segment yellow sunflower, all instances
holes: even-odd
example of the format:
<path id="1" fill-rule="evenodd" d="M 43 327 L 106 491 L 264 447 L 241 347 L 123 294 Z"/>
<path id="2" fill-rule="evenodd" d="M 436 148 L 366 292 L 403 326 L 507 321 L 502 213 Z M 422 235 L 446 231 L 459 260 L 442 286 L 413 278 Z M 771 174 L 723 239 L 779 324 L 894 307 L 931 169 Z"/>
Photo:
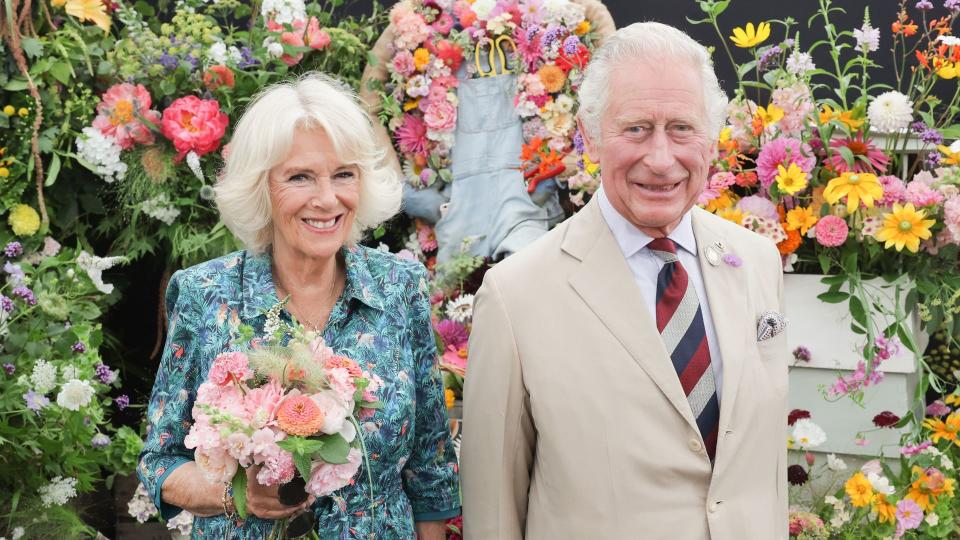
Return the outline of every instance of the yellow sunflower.
<path id="1" fill-rule="evenodd" d="M 874 202 L 883 197 L 883 188 L 875 174 L 848 171 L 829 181 L 823 194 L 824 198 L 831 204 L 837 203 L 841 198 L 846 197 L 846 203 L 848 214 L 853 212 L 859 207 L 861 200 L 866 207 L 870 208 L 874 207 Z"/>
<path id="2" fill-rule="evenodd" d="M 916 210 L 911 202 L 903 206 L 895 202 L 892 212 L 883 215 L 884 221 L 881 229 L 875 237 L 880 241 L 885 242 L 885 248 L 894 247 L 899 252 L 906 246 L 911 253 L 918 253 L 920 239 L 927 239 L 931 237 L 930 227 L 935 224 L 935 220 L 925 218 L 925 210 Z"/>

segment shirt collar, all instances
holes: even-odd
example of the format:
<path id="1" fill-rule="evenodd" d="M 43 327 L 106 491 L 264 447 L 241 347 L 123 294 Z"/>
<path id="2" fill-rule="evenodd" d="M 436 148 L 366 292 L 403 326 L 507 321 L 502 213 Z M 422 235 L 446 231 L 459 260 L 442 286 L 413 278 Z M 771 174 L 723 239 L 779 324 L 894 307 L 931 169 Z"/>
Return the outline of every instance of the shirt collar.
<path id="1" fill-rule="evenodd" d="M 601 212 L 625 258 L 631 257 L 649 244 L 654 238 L 640 230 L 626 219 L 614 208 L 601 187 L 597 190 L 596 195 Z M 672 240 L 680 247 L 695 256 L 697 252 L 696 241 L 693 231 L 691 216 L 689 210 L 684 215 L 676 228 L 667 237 Z"/>
<path id="2" fill-rule="evenodd" d="M 263 314 L 279 303 L 272 275 L 272 256 L 268 253 L 252 254 L 243 251 L 242 282 L 243 318 L 251 319 Z M 383 299 L 377 290 L 364 249 L 356 246 L 345 246 L 339 251 L 345 262 L 346 274 L 345 286 L 342 298 L 354 299 L 372 308 L 384 310 Z"/>

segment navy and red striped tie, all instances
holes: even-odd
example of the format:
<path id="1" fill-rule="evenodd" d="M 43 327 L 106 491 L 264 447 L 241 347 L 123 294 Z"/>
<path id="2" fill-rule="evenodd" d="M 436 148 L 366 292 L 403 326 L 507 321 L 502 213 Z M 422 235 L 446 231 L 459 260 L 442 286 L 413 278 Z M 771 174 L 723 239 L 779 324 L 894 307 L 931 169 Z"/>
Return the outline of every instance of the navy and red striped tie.
<path id="1" fill-rule="evenodd" d="M 711 461 L 715 459 L 719 420 L 719 403 L 716 391 L 716 386 L 701 309 L 695 288 L 686 271 L 678 259 L 676 243 L 667 238 L 658 238 L 650 242 L 647 247 L 665 263 L 658 275 L 656 297 L 656 323 L 681 383 Z"/>

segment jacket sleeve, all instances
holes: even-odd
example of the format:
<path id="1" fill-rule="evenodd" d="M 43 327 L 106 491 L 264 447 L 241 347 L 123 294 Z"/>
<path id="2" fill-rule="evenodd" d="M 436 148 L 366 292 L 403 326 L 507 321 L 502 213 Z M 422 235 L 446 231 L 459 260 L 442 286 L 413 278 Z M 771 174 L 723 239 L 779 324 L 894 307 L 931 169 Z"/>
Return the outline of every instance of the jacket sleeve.
<path id="1" fill-rule="evenodd" d="M 430 314 L 430 304 L 426 273 L 422 266 L 418 266 L 413 277 L 413 288 L 409 303 L 411 346 L 415 363 L 416 401 L 414 442 L 410 457 L 404 467 L 402 478 L 405 491 L 411 502 L 415 521 L 437 521 L 459 516 L 461 509 L 458 465 L 451 438 L 443 385 L 437 359 L 437 351 Z"/>
<path id="2" fill-rule="evenodd" d="M 178 467 L 193 460 L 193 451 L 186 448 L 183 443 L 192 421 L 192 410 L 201 360 L 196 328 L 200 321 L 199 298 L 192 295 L 183 271 L 178 271 L 172 277 L 167 288 L 165 299 L 169 320 L 167 336 L 147 412 L 147 435 L 137 470 L 139 478 L 150 494 L 163 519 L 168 520 L 180 513 L 183 509 L 164 502 L 161 496 L 163 482 Z"/>
<path id="3" fill-rule="evenodd" d="M 522 539 L 525 533 L 529 484 L 536 442 L 535 429 L 529 408 L 529 397 L 526 391 L 514 331 L 503 299 L 492 271 L 487 273 L 475 300 L 473 324 L 469 346 L 469 363 L 464 392 L 464 432 L 461 452 L 464 490 L 464 531 L 467 539 Z"/>

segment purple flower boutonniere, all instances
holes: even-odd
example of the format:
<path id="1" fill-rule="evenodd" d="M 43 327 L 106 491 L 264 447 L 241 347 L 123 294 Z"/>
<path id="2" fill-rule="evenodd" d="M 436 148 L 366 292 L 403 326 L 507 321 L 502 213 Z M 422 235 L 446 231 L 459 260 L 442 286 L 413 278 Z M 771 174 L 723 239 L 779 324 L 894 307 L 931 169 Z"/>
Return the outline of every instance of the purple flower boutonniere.
<path id="1" fill-rule="evenodd" d="M 723 255 L 722 260 L 723 262 L 728 265 L 735 268 L 739 268 L 742 264 L 742 259 L 735 254 L 731 253 Z"/>

